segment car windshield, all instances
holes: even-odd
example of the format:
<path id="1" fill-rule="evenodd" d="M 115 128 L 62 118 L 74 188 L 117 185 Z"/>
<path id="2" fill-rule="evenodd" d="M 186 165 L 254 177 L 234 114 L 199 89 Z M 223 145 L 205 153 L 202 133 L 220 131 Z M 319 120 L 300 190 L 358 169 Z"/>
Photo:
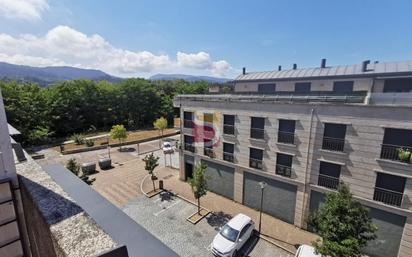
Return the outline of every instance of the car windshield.
<path id="1" fill-rule="evenodd" d="M 228 225 L 227 224 L 221 229 L 220 233 L 222 236 L 231 241 L 234 242 L 237 238 L 239 231 L 234 229 Z"/>

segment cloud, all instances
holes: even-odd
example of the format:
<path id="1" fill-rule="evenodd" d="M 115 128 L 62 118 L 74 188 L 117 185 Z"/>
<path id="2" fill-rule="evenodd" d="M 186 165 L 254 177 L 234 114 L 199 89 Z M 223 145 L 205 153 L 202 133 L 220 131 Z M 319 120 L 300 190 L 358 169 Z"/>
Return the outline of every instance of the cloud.
<path id="1" fill-rule="evenodd" d="M 120 76 L 127 76 L 145 73 L 156 72 L 168 72 L 197 71 L 204 74 L 209 73 L 215 75 L 224 76 L 228 71 L 232 69 L 229 63 L 224 60 L 213 61 L 208 53 L 202 51 L 197 53 L 185 53 L 179 51 L 176 55 L 176 59 L 172 60 L 167 54 L 157 54 L 147 51 L 133 51 L 115 47 L 98 34 L 88 35 L 66 26 L 58 26 L 48 31 L 44 36 L 38 36 L 27 34 L 16 37 L 6 34 L 0 34 L 0 61 L 22 64 L 38 66 L 69 65 L 79 67 L 100 69 L 109 73 Z"/>
<path id="2" fill-rule="evenodd" d="M 49 4 L 48 6 L 47 0 L 0 0 L 0 17 L 4 17 L 10 19 L 21 19 L 29 21 L 33 21 L 40 20 L 43 12 L 49 9 Z"/>

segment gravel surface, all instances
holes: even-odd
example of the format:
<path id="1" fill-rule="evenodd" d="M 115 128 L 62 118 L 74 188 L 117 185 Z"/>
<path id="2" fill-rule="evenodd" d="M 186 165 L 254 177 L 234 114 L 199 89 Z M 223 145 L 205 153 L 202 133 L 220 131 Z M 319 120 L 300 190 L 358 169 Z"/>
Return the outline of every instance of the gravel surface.
<path id="1" fill-rule="evenodd" d="M 192 256 L 201 257 L 208 257 L 212 256 L 210 249 L 211 242 L 221 226 L 227 222 L 230 217 L 218 214 L 219 215 L 210 214 L 196 225 L 190 223 L 185 219 L 196 211 L 196 207 L 176 197 L 166 194 L 162 194 L 149 199 L 143 196 L 131 201 L 122 208 L 124 212 L 181 256 L 186 257 Z M 249 240 L 243 248 L 240 256 L 279 257 L 292 257 L 284 251 L 265 241 L 254 237 Z"/>

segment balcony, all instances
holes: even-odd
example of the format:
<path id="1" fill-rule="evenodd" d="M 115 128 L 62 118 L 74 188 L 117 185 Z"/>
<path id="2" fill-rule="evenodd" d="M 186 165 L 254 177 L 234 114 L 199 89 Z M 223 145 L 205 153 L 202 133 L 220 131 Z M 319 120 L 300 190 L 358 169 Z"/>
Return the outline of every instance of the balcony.
<path id="1" fill-rule="evenodd" d="M 411 159 L 409 155 L 409 158 L 401 159 L 399 155 L 399 150 L 401 149 L 408 150 L 412 152 L 412 147 L 403 146 L 387 144 L 382 144 L 381 152 L 380 157 L 382 159 L 386 159 L 390 160 L 399 161 L 407 163 L 410 163 Z"/>
<path id="2" fill-rule="evenodd" d="M 223 134 L 230 135 L 234 135 L 235 129 L 236 128 L 232 125 L 228 125 L 224 124 L 223 127 Z"/>
<path id="3" fill-rule="evenodd" d="M 324 187 L 331 189 L 337 189 L 339 185 L 339 178 L 322 174 L 319 174 L 318 179 L 318 185 Z"/>
<path id="4" fill-rule="evenodd" d="M 285 166 L 280 164 L 276 164 L 276 174 L 287 177 L 291 177 L 291 172 L 292 170 L 290 166 Z"/>
<path id="5" fill-rule="evenodd" d="M 204 147 L 204 155 L 209 157 L 211 158 L 215 158 L 215 153 L 213 149 L 212 148 Z"/>
<path id="6" fill-rule="evenodd" d="M 194 153 L 195 153 L 195 146 L 193 144 L 189 143 L 185 143 L 184 145 L 184 149 L 187 151 Z"/>
<path id="7" fill-rule="evenodd" d="M 256 139 L 264 139 L 264 134 L 265 130 L 264 129 L 256 128 L 251 128 L 250 133 L 250 137 Z"/>
<path id="8" fill-rule="evenodd" d="M 223 160 L 230 162 L 232 162 L 233 164 L 234 160 L 234 155 L 233 153 L 223 152 Z"/>
<path id="9" fill-rule="evenodd" d="M 278 142 L 281 143 L 290 144 L 294 144 L 295 134 L 291 132 L 278 131 Z"/>
<path id="10" fill-rule="evenodd" d="M 323 137 L 322 148 L 322 149 L 327 150 L 341 152 L 343 153 L 345 140 L 341 138 Z"/>
<path id="11" fill-rule="evenodd" d="M 185 119 L 183 122 L 184 129 L 185 128 L 193 128 L 193 122 L 194 121 Z"/>
<path id="12" fill-rule="evenodd" d="M 253 168 L 262 170 L 263 168 L 263 161 L 261 160 L 250 158 L 249 162 L 249 166 Z"/>
<path id="13" fill-rule="evenodd" d="M 398 192 L 389 190 L 387 189 L 376 187 L 375 188 L 373 200 L 377 201 L 390 205 L 394 206 L 401 207 L 403 198 L 403 193 Z"/>

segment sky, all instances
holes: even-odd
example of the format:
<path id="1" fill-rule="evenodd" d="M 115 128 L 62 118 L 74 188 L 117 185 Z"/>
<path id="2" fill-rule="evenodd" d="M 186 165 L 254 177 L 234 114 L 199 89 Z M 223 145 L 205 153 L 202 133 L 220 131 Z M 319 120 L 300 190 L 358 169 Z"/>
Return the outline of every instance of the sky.
<path id="1" fill-rule="evenodd" d="M 123 77 L 137 76 L 146 78 L 158 73 L 177 73 L 235 78 L 245 66 L 248 71 L 263 71 L 277 69 L 279 64 L 286 69 L 297 63 L 298 68 L 319 66 L 321 58 L 327 58 L 328 65 L 355 64 L 364 60 L 381 61 L 412 60 L 412 1 L 382 0 L 296 0 L 292 1 L 264 0 L 247 1 L 241 0 L 149 0 L 145 1 L 107 0 L 0 0 L 0 61 L 33 66 L 58 66 L 65 65 L 86 68 L 99 69 L 113 75 Z"/>

